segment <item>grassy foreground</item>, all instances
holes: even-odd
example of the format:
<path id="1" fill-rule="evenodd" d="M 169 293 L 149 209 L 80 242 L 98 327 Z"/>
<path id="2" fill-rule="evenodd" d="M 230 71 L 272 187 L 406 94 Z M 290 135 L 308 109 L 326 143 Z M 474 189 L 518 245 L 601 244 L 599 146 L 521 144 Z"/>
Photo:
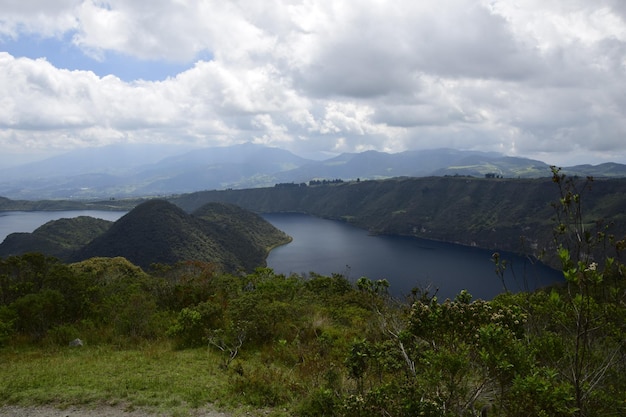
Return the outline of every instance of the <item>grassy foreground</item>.
<path id="1" fill-rule="evenodd" d="M 132 349 L 121 349 L 111 346 L 86 346 L 79 348 L 60 348 L 48 349 L 34 348 L 6 349 L 0 353 L 0 403 L 7 404 L 32 405 L 51 404 L 60 408 L 78 405 L 89 407 L 101 404 L 114 405 L 124 404 L 127 409 L 143 408 L 168 415 L 186 415 L 188 410 L 210 404 L 220 408 L 237 409 L 243 410 L 226 388 L 229 375 L 217 366 L 221 359 L 216 353 L 207 348 L 173 350 L 169 342 L 151 342 Z"/>

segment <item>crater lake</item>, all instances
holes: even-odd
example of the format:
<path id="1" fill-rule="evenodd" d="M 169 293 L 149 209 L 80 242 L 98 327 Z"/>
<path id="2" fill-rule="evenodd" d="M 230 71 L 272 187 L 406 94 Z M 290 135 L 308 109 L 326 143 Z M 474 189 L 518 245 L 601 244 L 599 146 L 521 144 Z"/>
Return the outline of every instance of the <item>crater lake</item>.
<path id="1" fill-rule="evenodd" d="M 508 263 L 503 275 L 504 284 L 496 272 L 495 264 L 492 260 L 493 251 L 454 244 L 400 236 L 370 235 L 366 231 L 343 222 L 323 219 L 303 214 L 281 213 L 277 214 L 262 214 L 265 219 L 292 237 L 292 242 L 272 250 L 267 259 L 267 266 L 282 274 L 307 274 L 311 272 L 324 275 L 341 274 L 353 282 L 363 275 L 373 280 L 386 279 L 390 284 L 390 293 L 399 297 L 409 294 L 413 288 L 427 289 L 431 295 L 436 293 L 439 299 L 452 298 L 462 290 L 467 290 L 474 298 L 491 299 L 506 289 L 513 292 L 529 290 L 563 281 L 562 273 L 532 259 L 512 253 L 500 252 L 501 259 Z"/>
<path id="2" fill-rule="evenodd" d="M 318 218 L 303 214 L 283 213 L 261 214 L 268 221 L 291 236 L 294 240 L 286 245 L 273 249 L 267 259 L 268 266 L 281 274 L 308 274 L 312 272 L 325 275 L 340 274 L 353 282 L 364 275 L 372 280 L 387 279 L 391 285 L 390 292 L 399 297 L 409 294 L 413 288 L 427 289 L 431 295 L 436 293 L 439 299 L 452 298 L 465 288 L 475 298 L 490 299 L 505 290 L 503 283 L 495 271 L 495 266 L 491 259 L 493 251 L 447 243 L 400 236 L 370 235 L 366 231 L 343 222 Z M 514 292 L 533 289 L 564 280 L 562 273 L 532 259 L 510 253 L 501 252 L 501 258 L 509 263 L 503 277 L 507 289 Z M 85 215 L 115 221 L 126 213 L 118 211 L 71 210 L 59 211 L 0 212 L 0 243 L 9 234 L 15 232 L 31 232 L 48 221 Z"/>

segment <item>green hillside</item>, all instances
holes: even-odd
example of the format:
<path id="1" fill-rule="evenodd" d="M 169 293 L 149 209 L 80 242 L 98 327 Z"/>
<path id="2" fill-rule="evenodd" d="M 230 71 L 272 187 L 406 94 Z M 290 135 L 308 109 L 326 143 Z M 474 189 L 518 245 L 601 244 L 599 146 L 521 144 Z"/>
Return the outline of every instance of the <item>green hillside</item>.
<path id="1" fill-rule="evenodd" d="M 217 226 L 219 230 L 229 230 L 234 233 L 240 235 L 240 240 L 246 241 L 251 245 L 262 250 L 266 253 L 276 246 L 286 243 L 291 239 L 285 235 L 257 214 L 232 204 L 220 203 L 215 202 L 206 204 L 193 212 L 193 216 L 206 221 L 210 224 Z"/>
<path id="2" fill-rule="evenodd" d="M 20 255 L 29 252 L 39 252 L 67 261 L 79 261 L 95 257 L 123 257 L 147 270 L 153 263 L 170 264 L 188 260 L 209 262 L 226 271 L 250 271 L 259 266 L 265 265 L 265 259 L 271 248 L 288 242 L 290 238 L 257 215 L 232 205 L 213 203 L 201 208 L 192 216 L 173 204 L 163 200 L 150 200 L 141 204 L 114 223 L 85 216 L 73 219 L 63 219 L 49 222 L 32 233 L 13 233 L 0 246 L 0 256 Z"/>
<path id="3" fill-rule="evenodd" d="M 108 221 L 87 216 L 82 216 L 74 218 L 51 221 L 41 226 L 31 233 L 15 233 L 8 235 L 0 245 L 0 256 L 20 255 L 29 252 L 39 252 L 62 259 L 69 259 L 72 253 L 87 244 L 95 238 L 103 234 L 113 223 Z"/>
<path id="4" fill-rule="evenodd" d="M 343 220 L 368 230 L 373 233 L 403 235 L 457 243 L 491 249 L 507 250 L 527 254 L 540 255 L 545 251 L 552 254 L 554 205 L 560 200 L 559 191 L 551 179 L 495 179 L 460 177 L 429 177 L 425 178 L 399 178 L 390 180 L 349 182 L 319 186 L 276 187 L 259 189 L 211 191 L 188 194 L 169 200 L 189 211 L 211 201 L 228 202 L 256 212 L 300 212 L 326 218 Z M 611 225 L 611 232 L 618 236 L 626 236 L 626 179 L 610 179 L 594 180 L 587 189 L 584 177 L 575 180 L 585 197 L 583 211 L 588 230 L 594 231 L 599 220 Z"/>
<path id="5" fill-rule="evenodd" d="M 72 255 L 73 260 L 82 260 L 94 257 L 123 257 L 144 268 L 149 268 L 153 263 L 172 264 L 187 260 L 210 262 L 227 271 L 249 271 L 264 264 L 270 246 L 286 243 L 289 238 L 259 217 L 247 215 L 237 218 L 244 211 L 228 206 L 215 204 L 199 210 L 200 216 L 191 215 L 169 202 L 157 199 L 144 202 L 114 223 L 109 230 Z M 259 229 L 264 230 L 266 237 L 263 245 L 258 245 L 250 231 Z M 220 210 L 212 215 L 212 208 Z"/>

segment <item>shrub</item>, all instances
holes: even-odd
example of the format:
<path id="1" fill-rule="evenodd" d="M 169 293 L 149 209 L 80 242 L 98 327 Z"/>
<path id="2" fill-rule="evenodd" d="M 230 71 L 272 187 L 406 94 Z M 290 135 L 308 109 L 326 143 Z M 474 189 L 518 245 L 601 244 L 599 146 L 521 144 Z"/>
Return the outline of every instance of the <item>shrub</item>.
<path id="1" fill-rule="evenodd" d="M 175 324 L 168 330 L 168 334 L 176 339 L 178 347 L 182 348 L 203 346 L 207 341 L 207 334 L 209 330 L 217 327 L 220 323 L 222 319 L 222 310 L 216 305 L 211 302 L 205 302 L 189 308 L 183 308 L 178 314 Z"/>
<path id="2" fill-rule="evenodd" d="M 333 390 L 326 388 L 321 388 L 314 391 L 302 400 L 302 402 L 297 406 L 296 411 L 297 415 L 304 417 L 313 417 L 324 416 L 333 417 L 339 415 L 339 397 Z"/>
<path id="3" fill-rule="evenodd" d="M 240 367 L 235 371 L 231 372 L 229 382 L 230 387 L 233 393 L 238 396 L 246 404 L 256 407 L 274 407 L 284 405 L 290 403 L 295 398 L 302 393 L 304 387 L 299 384 L 296 380 L 291 372 L 272 365 L 266 366 L 247 366 Z"/>
<path id="4" fill-rule="evenodd" d="M 53 328 L 48 332 L 47 339 L 55 345 L 62 346 L 67 346 L 69 342 L 81 336 L 80 331 L 73 325 L 66 324 L 62 324 Z"/>
<path id="5" fill-rule="evenodd" d="M 0 347 L 7 343 L 15 331 L 15 323 L 17 319 L 16 313 L 12 310 L 5 306 L 0 306 Z"/>

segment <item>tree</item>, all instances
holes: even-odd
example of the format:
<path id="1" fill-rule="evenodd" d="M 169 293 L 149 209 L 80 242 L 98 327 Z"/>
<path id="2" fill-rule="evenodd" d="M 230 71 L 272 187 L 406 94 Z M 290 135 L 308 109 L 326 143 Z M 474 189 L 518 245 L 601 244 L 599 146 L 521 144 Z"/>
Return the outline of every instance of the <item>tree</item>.
<path id="1" fill-rule="evenodd" d="M 606 250 L 607 239 L 618 249 L 623 245 L 607 234 L 601 221 L 592 222 L 584 216 L 584 193 L 590 191 L 594 180 L 590 176 L 582 183 L 576 178 L 569 178 L 560 172 L 560 168 L 552 167 L 553 182 L 557 184 L 560 192 L 559 202 L 554 204 L 557 222 L 555 230 L 555 240 L 566 283 L 566 292 L 552 296 L 557 300 L 562 298 L 563 315 L 559 315 L 559 324 L 569 331 L 562 333 L 566 340 L 564 355 L 567 365 L 562 371 L 574 387 L 576 415 L 586 416 L 591 414 L 599 396 L 606 402 L 606 396 L 602 396 L 603 387 L 607 388 L 610 384 L 607 378 L 618 363 L 623 363 L 626 344 L 622 336 L 626 330 L 624 312 L 625 300 L 623 280 L 613 280 L 617 287 L 610 284 L 606 277 L 624 270 Z"/>
<path id="2" fill-rule="evenodd" d="M 18 331 L 31 335 L 36 340 L 43 338 L 49 329 L 62 322 L 65 303 L 63 295 L 57 290 L 45 289 L 39 292 L 28 294 L 18 299 L 8 307 L 16 312 L 17 318 L 16 326 Z"/>

